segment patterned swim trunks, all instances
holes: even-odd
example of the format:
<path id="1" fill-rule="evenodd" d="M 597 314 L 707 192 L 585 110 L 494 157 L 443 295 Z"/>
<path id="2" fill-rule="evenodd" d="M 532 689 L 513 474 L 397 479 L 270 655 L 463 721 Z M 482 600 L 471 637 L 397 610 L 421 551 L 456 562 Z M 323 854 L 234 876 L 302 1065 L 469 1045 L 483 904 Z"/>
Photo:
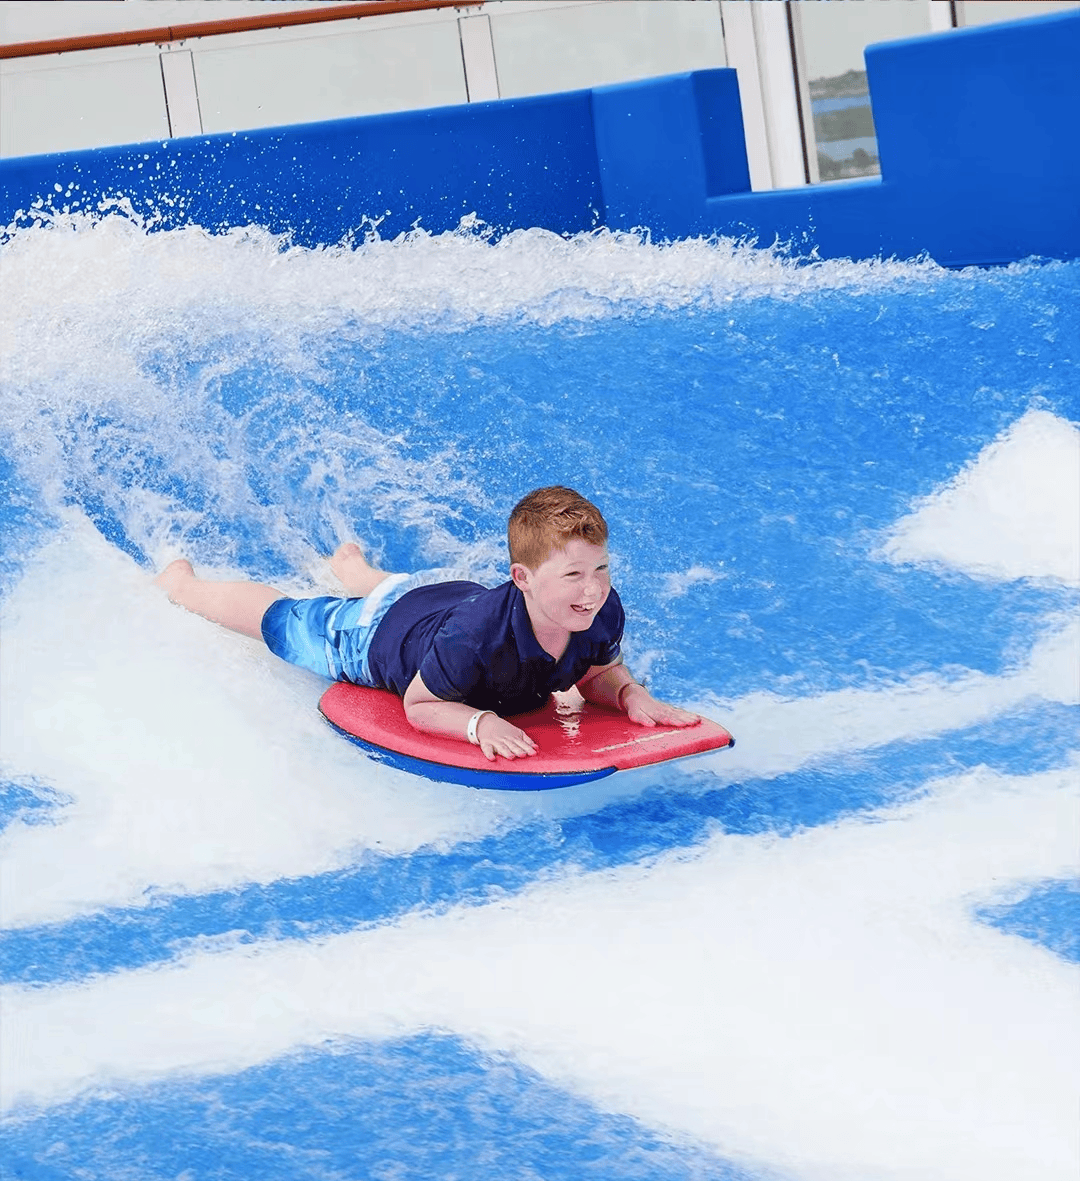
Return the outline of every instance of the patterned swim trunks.
<path id="1" fill-rule="evenodd" d="M 430 570 L 410 575 L 396 574 L 388 576 L 365 598 L 320 597 L 309 599 L 278 599 L 264 613 L 261 625 L 262 636 L 270 651 L 284 660 L 335 681 L 342 680 L 370 686 L 372 682 L 367 655 L 377 626 L 391 606 L 410 590 L 454 577 L 454 571 Z"/>

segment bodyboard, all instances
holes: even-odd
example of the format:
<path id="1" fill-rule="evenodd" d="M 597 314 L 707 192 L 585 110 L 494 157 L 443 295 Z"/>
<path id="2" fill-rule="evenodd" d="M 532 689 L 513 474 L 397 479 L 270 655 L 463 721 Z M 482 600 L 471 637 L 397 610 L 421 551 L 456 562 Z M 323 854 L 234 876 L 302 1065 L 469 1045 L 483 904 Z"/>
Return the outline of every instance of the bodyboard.
<path id="1" fill-rule="evenodd" d="M 536 741 L 539 752 L 526 758 L 487 760 L 480 748 L 459 739 L 421 733 L 406 720 L 402 699 L 390 692 L 338 681 L 324 693 L 318 705 L 322 714 L 340 733 L 386 764 L 435 780 L 498 790 L 541 790 L 568 786 L 606 777 L 618 771 L 660 763 L 735 745 L 733 737 L 722 726 L 706 718 L 690 728 L 643 727 L 632 722 L 624 714 L 584 701 L 576 692 L 554 695 L 543 708 L 510 719 Z"/>

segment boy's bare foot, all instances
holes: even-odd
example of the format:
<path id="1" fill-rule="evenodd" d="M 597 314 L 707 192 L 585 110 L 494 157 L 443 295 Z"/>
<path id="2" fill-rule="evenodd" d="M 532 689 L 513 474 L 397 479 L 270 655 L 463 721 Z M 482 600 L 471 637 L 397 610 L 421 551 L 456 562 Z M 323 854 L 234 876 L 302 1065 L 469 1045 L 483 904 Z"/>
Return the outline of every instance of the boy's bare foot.
<path id="1" fill-rule="evenodd" d="M 359 546 L 353 542 L 347 542 L 340 545 L 329 562 L 332 571 L 345 588 L 349 597 L 360 598 L 368 596 L 375 587 L 388 576 L 387 572 L 376 569 L 369 564 Z"/>
<path id="2" fill-rule="evenodd" d="M 177 559 L 167 565 L 163 571 L 154 579 L 154 584 L 160 586 L 165 590 L 172 601 L 177 602 L 176 593 L 181 584 L 194 577 L 194 571 L 190 562 L 185 559 Z"/>

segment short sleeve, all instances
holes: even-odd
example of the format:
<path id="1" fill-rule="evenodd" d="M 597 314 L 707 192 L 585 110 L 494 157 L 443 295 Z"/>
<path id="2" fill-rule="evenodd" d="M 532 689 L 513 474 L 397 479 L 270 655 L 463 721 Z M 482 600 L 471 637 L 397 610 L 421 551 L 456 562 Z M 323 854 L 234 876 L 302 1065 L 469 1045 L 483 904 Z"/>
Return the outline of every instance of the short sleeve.
<path id="1" fill-rule="evenodd" d="M 602 666 L 611 664 L 617 660 L 621 652 L 621 647 L 619 643 L 612 641 L 602 647 L 598 650 L 593 662 L 596 666 Z"/>
<path id="2" fill-rule="evenodd" d="M 616 592 L 612 590 L 598 616 L 596 622 L 599 626 L 600 633 L 597 637 L 594 652 L 594 664 L 599 665 L 610 664 L 619 658 L 621 650 L 621 643 L 625 622 L 625 617 L 621 602 Z"/>

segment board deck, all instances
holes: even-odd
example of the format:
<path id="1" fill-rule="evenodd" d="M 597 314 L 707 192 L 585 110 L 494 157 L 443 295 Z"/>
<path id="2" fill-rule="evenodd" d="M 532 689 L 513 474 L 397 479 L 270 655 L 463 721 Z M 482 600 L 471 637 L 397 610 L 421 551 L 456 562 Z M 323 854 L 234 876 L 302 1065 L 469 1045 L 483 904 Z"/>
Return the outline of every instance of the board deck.
<path id="1" fill-rule="evenodd" d="M 526 758 L 487 760 L 480 749 L 459 739 L 420 733 L 407 722 L 401 698 L 389 692 L 338 681 L 324 693 L 319 703 L 320 712 L 338 731 L 385 763 L 431 779 L 499 790 L 542 790 L 587 782 L 626 770 L 733 746 L 735 740 L 721 725 L 705 718 L 692 728 L 642 727 L 630 721 L 624 714 L 583 701 L 577 693 L 554 695 L 542 709 L 511 718 L 537 742 L 539 752 Z"/>

